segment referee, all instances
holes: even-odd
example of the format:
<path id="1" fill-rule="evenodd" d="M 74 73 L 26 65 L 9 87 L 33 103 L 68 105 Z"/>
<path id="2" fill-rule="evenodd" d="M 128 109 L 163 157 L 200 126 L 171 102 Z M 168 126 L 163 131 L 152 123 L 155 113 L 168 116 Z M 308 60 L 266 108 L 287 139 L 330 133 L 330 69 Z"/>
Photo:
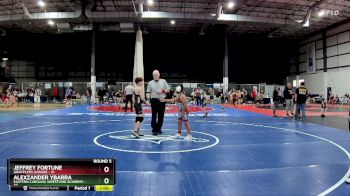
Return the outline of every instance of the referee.
<path id="1" fill-rule="evenodd" d="M 132 83 L 129 83 L 128 86 L 126 86 L 124 90 L 124 94 L 126 98 L 125 103 L 125 112 L 127 112 L 128 104 L 130 101 L 130 108 L 132 113 L 133 111 L 133 101 L 134 87 L 133 88 Z"/>
<path id="2" fill-rule="evenodd" d="M 158 70 L 154 70 L 153 73 L 153 80 L 148 83 L 147 90 L 147 95 L 148 99 L 150 97 L 151 99 L 150 104 L 151 102 L 152 115 L 152 119 L 151 123 L 153 135 L 157 135 L 162 133 L 161 129 L 163 124 L 164 115 L 165 109 L 165 102 L 160 102 L 161 97 L 162 98 L 166 98 L 166 93 L 170 92 L 169 91 L 168 85 L 165 79 L 160 79 L 160 74 Z"/>

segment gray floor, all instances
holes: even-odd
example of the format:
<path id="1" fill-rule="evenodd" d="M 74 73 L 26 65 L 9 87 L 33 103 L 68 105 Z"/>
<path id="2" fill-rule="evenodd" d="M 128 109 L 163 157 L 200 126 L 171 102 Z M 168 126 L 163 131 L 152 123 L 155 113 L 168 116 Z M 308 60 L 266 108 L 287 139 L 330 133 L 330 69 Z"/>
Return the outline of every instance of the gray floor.
<path id="1" fill-rule="evenodd" d="M 324 118 L 322 118 L 319 116 L 311 116 L 307 117 L 307 122 L 314 123 L 312 124 L 317 124 L 330 127 L 335 128 L 341 129 L 346 131 L 350 131 L 349 122 L 349 117 L 343 116 L 334 116 L 329 115 Z M 327 108 L 327 112 L 348 112 L 349 110 L 350 109 L 345 106 L 343 107 L 331 107 Z M 320 112 L 320 109 L 316 108 L 316 109 L 308 106 L 306 111 Z M 270 109 L 272 107 L 268 105 L 266 106 L 267 105 L 263 106 L 260 106 L 260 108 Z M 280 106 L 279 105 L 278 110 L 284 110 L 284 107 Z"/>
<path id="2" fill-rule="evenodd" d="M 344 117 L 334 116 L 327 116 L 324 118 L 318 117 L 312 116 L 314 117 L 308 117 L 306 121 L 312 123 L 326 126 L 341 129 L 347 131 L 349 131 L 350 130 L 350 126 L 349 123 L 348 118 Z"/>

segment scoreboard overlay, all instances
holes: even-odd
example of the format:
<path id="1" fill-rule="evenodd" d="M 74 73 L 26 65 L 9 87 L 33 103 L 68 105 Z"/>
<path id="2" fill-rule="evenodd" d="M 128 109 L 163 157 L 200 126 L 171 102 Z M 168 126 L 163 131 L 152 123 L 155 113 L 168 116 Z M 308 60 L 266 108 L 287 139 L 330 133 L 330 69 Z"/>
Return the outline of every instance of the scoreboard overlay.
<path id="1" fill-rule="evenodd" d="M 111 158 L 92 158 L 88 159 L 83 159 L 8 159 L 7 181 L 10 191 L 51 191 L 49 190 L 55 191 L 59 190 L 66 191 L 74 190 L 75 191 L 113 191 L 116 180 L 116 160 Z"/>

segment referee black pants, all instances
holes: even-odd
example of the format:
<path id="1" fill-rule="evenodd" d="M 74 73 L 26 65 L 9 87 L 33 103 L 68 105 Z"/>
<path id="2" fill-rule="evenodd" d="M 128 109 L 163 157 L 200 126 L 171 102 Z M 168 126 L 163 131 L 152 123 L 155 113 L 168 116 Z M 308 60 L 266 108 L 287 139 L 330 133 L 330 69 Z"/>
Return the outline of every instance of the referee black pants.
<path id="1" fill-rule="evenodd" d="M 165 102 L 160 102 L 160 100 L 158 99 L 152 98 L 151 100 L 152 118 L 151 124 L 153 133 L 157 133 L 161 132 L 161 129 L 163 124 L 165 108 Z"/>
<path id="2" fill-rule="evenodd" d="M 130 95 L 126 95 L 125 107 L 125 111 L 126 113 L 128 106 L 129 101 L 130 103 L 130 109 L 132 113 L 133 109 L 133 100 L 132 102 L 133 95 L 132 94 Z"/>

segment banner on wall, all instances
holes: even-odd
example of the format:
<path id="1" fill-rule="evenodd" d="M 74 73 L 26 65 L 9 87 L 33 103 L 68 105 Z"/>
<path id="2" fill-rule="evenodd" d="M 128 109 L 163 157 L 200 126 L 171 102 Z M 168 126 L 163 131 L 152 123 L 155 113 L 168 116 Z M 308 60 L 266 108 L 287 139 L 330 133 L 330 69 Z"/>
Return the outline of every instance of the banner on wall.
<path id="1" fill-rule="evenodd" d="M 35 95 L 34 96 L 34 102 L 36 103 L 40 103 L 41 102 L 40 97 L 41 96 Z"/>
<path id="2" fill-rule="evenodd" d="M 191 84 L 189 83 L 183 83 L 183 87 L 186 88 L 191 88 Z"/>
<path id="3" fill-rule="evenodd" d="M 313 42 L 308 44 L 307 45 L 306 51 L 307 69 L 307 73 L 316 73 L 316 63 L 315 46 L 315 42 Z"/>
<path id="4" fill-rule="evenodd" d="M 198 83 L 190 83 L 192 89 L 193 88 L 197 88 L 198 87 Z"/>
<path id="5" fill-rule="evenodd" d="M 51 83 L 45 83 L 45 89 L 51 89 Z"/>
<path id="6" fill-rule="evenodd" d="M 214 89 L 222 89 L 224 85 L 221 83 L 214 83 L 213 86 Z"/>
<path id="7" fill-rule="evenodd" d="M 260 89 L 260 91 L 259 89 L 260 94 L 265 94 L 266 90 L 265 91 L 266 87 L 265 85 L 259 85 Z"/>

